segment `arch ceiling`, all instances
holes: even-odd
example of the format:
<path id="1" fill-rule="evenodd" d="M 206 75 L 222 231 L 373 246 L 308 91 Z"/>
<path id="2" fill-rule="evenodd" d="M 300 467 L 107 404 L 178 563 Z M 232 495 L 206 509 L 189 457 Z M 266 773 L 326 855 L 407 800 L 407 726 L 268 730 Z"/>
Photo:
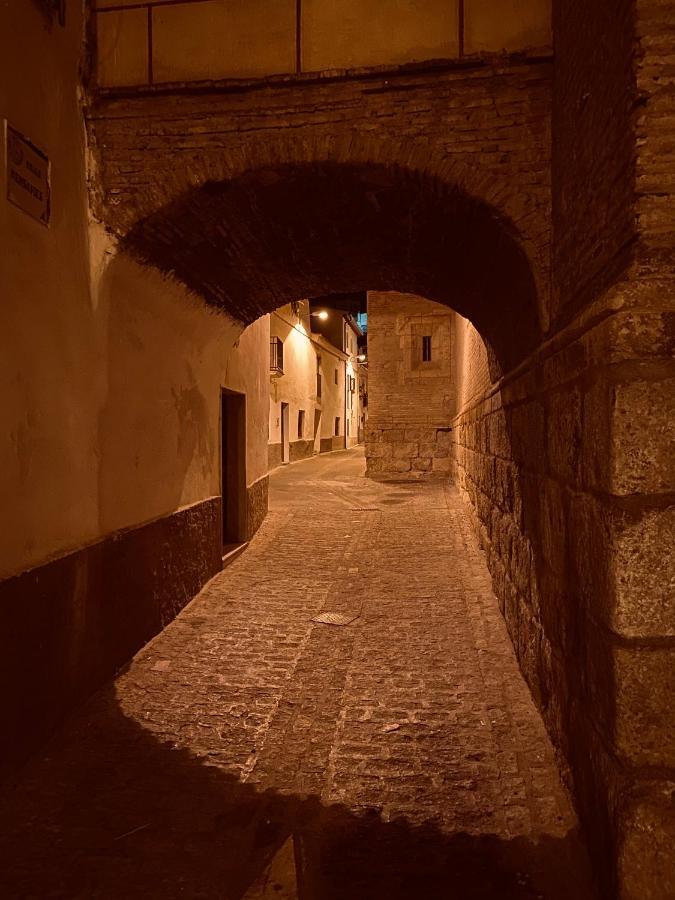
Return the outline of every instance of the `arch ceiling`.
<path id="1" fill-rule="evenodd" d="M 491 349 L 493 376 L 512 368 L 541 340 L 535 282 L 527 256 L 512 225 L 487 204 L 430 175 L 397 167 L 374 164 L 309 163 L 257 169 L 226 182 L 212 182 L 193 189 L 136 224 L 123 240 L 123 247 L 137 258 L 177 277 L 214 307 L 247 324 L 297 297 L 366 290 L 410 292 L 446 304 L 473 322 Z"/>

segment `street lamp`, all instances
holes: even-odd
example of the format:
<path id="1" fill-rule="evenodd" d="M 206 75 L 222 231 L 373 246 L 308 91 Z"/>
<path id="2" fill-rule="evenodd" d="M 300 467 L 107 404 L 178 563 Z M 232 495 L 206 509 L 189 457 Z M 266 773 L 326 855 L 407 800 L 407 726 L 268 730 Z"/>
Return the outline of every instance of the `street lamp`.
<path id="1" fill-rule="evenodd" d="M 311 315 L 320 319 L 321 320 L 325 321 L 328 317 L 328 313 L 325 309 L 320 311 L 316 311 L 311 313 Z"/>

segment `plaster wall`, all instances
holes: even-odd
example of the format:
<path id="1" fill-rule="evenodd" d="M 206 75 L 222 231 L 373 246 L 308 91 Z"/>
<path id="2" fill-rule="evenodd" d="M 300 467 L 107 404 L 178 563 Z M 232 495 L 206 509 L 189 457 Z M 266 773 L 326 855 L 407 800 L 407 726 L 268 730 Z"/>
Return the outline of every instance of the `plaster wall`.
<path id="1" fill-rule="evenodd" d="M 359 414 L 357 344 L 356 335 L 339 313 L 332 311 L 331 315 L 338 318 L 336 330 L 340 340 L 346 336 L 346 352 L 342 352 L 323 336 L 311 331 L 312 322 L 308 300 L 296 301 L 297 314 L 293 309 L 293 303 L 282 307 L 270 316 L 271 334 L 280 337 L 284 344 L 284 375 L 270 377 L 269 448 L 269 467 L 279 465 L 282 459 L 281 402 L 289 404 L 289 418 L 290 462 L 318 453 L 353 446 L 358 443 Z M 349 376 L 353 378 L 355 389 L 349 404 L 345 402 Z M 301 409 L 305 411 L 304 434 L 298 434 L 298 414 Z M 317 364 L 321 377 L 322 385 L 321 398 L 317 395 Z M 335 426 L 336 416 L 340 419 L 337 434 Z M 347 436 L 346 417 L 350 422 Z"/>
<path id="2" fill-rule="evenodd" d="M 322 390 L 320 432 L 320 451 L 324 452 L 345 448 L 345 393 L 346 355 L 337 350 L 330 342 L 320 335 L 315 335 L 316 348 L 321 358 Z M 339 417 L 339 427 L 336 434 L 335 417 Z"/>
<path id="3" fill-rule="evenodd" d="M 297 314 L 290 303 L 270 315 L 270 335 L 280 337 L 284 346 L 283 376 L 270 376 L 269 440 L 269 466 L 273 467 L 281 463 L 281 402 L 289 404 L 289 424 L 290 462 L 320 452 L 320 431 L 315 429 L 315 411 L 321 412 L 321 402 L 317 395 L 317 350 L 312 340 L 311 333 L 308 301 L 302 300 L 296 304 Z M 305 410 L 304 433 L 299 433 L 299 410 Z"/>
<path id="4" fill-rule="evenodd" d="M 345 386 L 347 398 L 345 416 L 348 427 L 346 427 L 345 438 L 346 447 L 353 447 L 359 443 L 358 429 L 360 412 L 358 382 L 359 384 L 359 370 L 358 363 L 354 361 L 353 356 L 347 360 L 345 371 L 346 384 Z M 353 384 L 354 390 L 350 389 Z"/>
<path id="5" fill-rule="evenodd" d="M 4 199 L 0 200 L 2 315 L 0 366 L 3 388 L 0 400 L 4 439 L 0 443 L 3 525 L 0 535 L 0 579 L 119 530 L 172 512 L 181 507 L 220 493 L 218 461 L 218 393 L 220 385 L 248 393 L 248 484 L 266 474 L 268 323 L 262 318 L 240 335 L 241 327 L 225 316 L 214 316 L 185 288 L 123 257 L 88 217 L 84 133 L 78 90 L 83 21 L 76 8 L 70 10 L 65 29 L 47 22 L 36 5 L 29 3 L 2 6 L 2 33 L 14 35 L 1 55 L 0 102 L 3 116 L 50 156 L 52 167 L 52 219 L 47 229 Z"/>
<path id="6" fill-rule="evenodd" d="M 54 342 L 54 335 L 41 331 L 21 301 L 8 308 L 17 332 L 31 336 L 21 349 L 12 342 L 2 357 L 6 366 L 13 364 L 9 383 L 16 387 L 3 395 L 3 415 L 16 439 L 3 444 L 3 491 L 7 527 L 2 528 L 2 576 L 6 577 L 115 532 L 171 513 L 180 508 L 221 493 L 219 459 L 220 386 L 247 394 L 247 443 L 246 480 L 249 485 L 266 475 L 269 322 L 265 316 L 243 331 L 234 321 L 210 312 L 182 286 L 106 248 L 93 282 L 89 308 L 61 323 L 64 347 L 54 349 L 48 367 L 36 348 Z M 71 346 L 86 335 L 91 343 L 81 348 Z M 85 477 L 71 459 L 81 456 Z"/>
<path id="7" fill-rule="evenodd" d="M 269 322 L 265 316 L 245 330 L 226 316 L 216 315 L 180 284 L 127 258 L 89 216 L 85 135 L 78 87 L 84 24 L 78 5 L 69 3 L 65 28 L 45 16 L 36 2 L 0 6 L 0 114 L 48 154 L 52 165 L 52 217 L 48 228 L 33 220 L 0 195 L 0 285 L 2 326 L 0 333 L 0 599 L 6 612 L 0 648 L 8 739 L 0 754 L 0 777 L 35 747 L 70 709 L 169 621 L 220 566 L 220 387 L 247 394 L 247 528 L 255 530 L 266 510 Z"/>
<path id="8" fill-rule="evenodd" d="M 269 317 L 262 317 L 242 331 L 241 326 L 225 316 L 215 315 L 181 285 L 121 255 L 102 275 L 98 285 L 99 310 L 106 315 L 104 344 L 99 362 L 105 366 L 105 392 L 91 439 L 93 452 L 98 461 L 98 528 L 100 535 L 172 512 L 178 508 L 221 493 L 220 452 L 220 387 L 246 394 L 246 481 L 248 486 L 267 474 L 266 446 L 268 409 Z"/>
<path id="9" fill-rule="evenodd" d="M 458 0 L 371 0 L 367 5 L 358 0 L 266 0 L 211 0 L 166 4 L 152 0 L 140 8 L 136 0 L 94 0 L 97 49 L 97 75 L 100 86 L 125 86 L 195 80 L 245 78 L 379 66 L 392 66 L 412 62 L 456 58 L 462 55 L 550 47 L 550 0 L 465 0 L 463 18 Z"/>
<path id="10" fill-rule="evenodd" d="M 302 66 L 304 71 L 317 71 L 330 69 L 395 64 L 418 60 L 457 57 L 459 50 L 459 21 L 457 0 L 425 0 L 421 3 L 410 0 L 373 0 L 366 6 L 359 0 L 302 0 Z"/>
<path id="11" fill-rule="evenodd" d="M 479 0 L 465 0 L 464 9 L 464 53 L 469 54 L 487 52 L 519 50 L 525 48 L 546 48 L 552 43 L 551 26 L 551 0 Z"/>
<path id="12" fill-rule="evenodd" d="M 0 8 L 0 115 L 42 149 L 51 159 L 52 211 L 48 229 L 5 200 L 5 140 L 0 146 L 2 182 L 0 201 L 0 286 L 2 327 L 0 331 L 0 435 L 0 488 L 2 520 L 0 535 L 0 579 L 99 535 L 97 469 L 92 431 L 105 391 L 105 380 L 99 366 L 99 350 L 105 338 L 92 290 L 88 259 L 89 234 L 85 174 L 84 135 L 78 93 L 78 72 L 84 23 L 78 7 L 72 8 L 66 29 L 47 19 L 35 3 L 4 3 Z"/>

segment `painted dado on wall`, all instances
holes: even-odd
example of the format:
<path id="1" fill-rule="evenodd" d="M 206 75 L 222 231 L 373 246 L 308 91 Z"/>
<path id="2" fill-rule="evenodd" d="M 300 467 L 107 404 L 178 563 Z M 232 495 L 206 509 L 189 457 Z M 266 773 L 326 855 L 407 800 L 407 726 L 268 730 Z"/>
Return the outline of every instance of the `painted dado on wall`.
<path id="1" fill-rule="evenodd" d="M 551 0 L 368 0 L 222 0 L 92 0 L 95 16 L 99 85 L 109 87 L 180 81 L 260 77 L 285 74 L 398 64 L 436 59 L 450 59 L 472 54 L 549 47 Z"/>

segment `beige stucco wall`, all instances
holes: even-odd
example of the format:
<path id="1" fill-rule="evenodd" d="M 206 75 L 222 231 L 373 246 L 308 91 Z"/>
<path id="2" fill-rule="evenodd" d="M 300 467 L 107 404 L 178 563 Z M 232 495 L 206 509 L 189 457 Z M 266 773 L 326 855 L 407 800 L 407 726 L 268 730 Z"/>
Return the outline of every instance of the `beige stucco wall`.
<path id="1" fill-rule="evenodd" d="M 175 81 L 256 77 L 306 72 L 313 72 L 457 58 L 462 50 L 466 54 L 550 46 L 550 0 L 464 0 L 464 32 L 460 35 L 459 0 L 317 0 L 260 0 L 203 0 L 165 5 L 159 0 L 148 0 L 151 9 L 137 8 L 134 0 L 94 0 L 98 54 L 98 79 L 104 87 Z"/>
<path id="2" fill-rule="evenodd" d="M 551 0 L 465 0 L 465 12 L 464 49 L 466 54 L 485 52 L 514 51 L 525 48 L 542 48 L 550 46 L 552 42 L 551 27 Z"/>
<path id="3" fill-rule="evenodd" d="M 345 416 L 350 426 L 346 429 L 346 446 L 349 447 L 355 446 L 358 442 L 359 403 L 358 380 L 358 364 L 352 357 L 347 361 L 345 373 L 347 381 L 347 406 Z M 354 389 L 352 392 L 348 386 L 350 377 L 354 380 Z"/>
<path id="4" fill-rule="evenodd" d="M 105 364 L 103 401 L 97 412 L 97 431 L 93 437 L 100 462 L 98 469 L 98 521 L 101 534 L 154 517 L 221 492 L 219 460 L 220 386 L 247 394 L 246 479 L 248 485 L 267 473 L 266 453 L 268 402 L 269 317 L 262 318 L 242 332 L 238 323 L 206 310 L 201 301 L 177 284 L 123 257 L 116 260 L 100 281 L 98 296 L 105 323 L 105 344 L 100 355 Z"/>
<path id="5" fill-rule="evenodd" d="M 402 63 L 417 60 L 455 57 L 458 52 L 458 1 L 452 0 L 371 0 L 365 5 L 362 0 L 302 0 L 302 70 L 309 71 Z"/>
<path id="6" fill-rule="evenodd" d="M 278 464 L 280 460 L 282 402 L 289 404 L 289 436 L 291 447 L 290 460 L 335 448 L 341 438 L 348 448 L 358 443 L 359 400 L 358 391 L 359 374 L 357 336 L 346 323 L 347 353 L 341 352 L 322 336 L 311 331 L 311 318 L 308 300 L 297 301 L 295 312 L 291 304 L 282 307 L 270 316 L 270 334 L 280 338 L 284 345 L 284 374 L 270 376 L 269 442 L 270 446 L 270 465 Z M 351 397 L 351 404 L 346 403 L 347 377 L 355 378 L 355 390 Z M 305 431 L 301 437 L 298 433 L 298 410 L 305 410 Z M 320 399 L 316 391 L 317 358 L 322 379 L 322 394 Z M 339 435 L 335 434 L 335 417 L 340 417 Z M 315 413 L 319 414 L 318 427 L 315 431 Z M 308 441 L 314 442 L 311 447 L 305 446 Z M 331 315 L 341 315 L 335 311 L 331 311 Z M 345 427 L 348 418 L 349 430 Z"/>
<path id="7" fill-rule="evenodd" d="M 140 524 L 220 492 L 219 453 L 219 386 L 248 393 L 247 482 L 251 483 L 266 473 L 268 398 L 268 321 L 264 317 L 239 336 L 239 325 L 211 313 L 182 287 L 118 255 L 100 228 L 88 222 L 83 123 L 78 101 L 78 74 L 83 26 L 76 4 L 69 4 L 66 29 L 54 24 L 50 30 L 33 2 L 0 6 L 0 34 L 13 36 L 0 53 L 0 114 L 49 154 L 52 164 L 52 221 L 47 229 L 5 201 L 5 184 L 0 197 L 0 286 L 2 326 L 0 336 L 0 579 L 97 540 L 117 529 Z"/>
<path id="8" fill-rule="evenodd" d="M 319 452 L 320 433 L 314 434 L 314 424 L 315 410 L 321 408 L 316 391 L 317 352 L 311 337 L 309 306 L 307 300 L 298 302 L 298 316 L 289 303 L 270 315 L 270 334 L 280 338 L 284 345 L 284 375 L 270 377 L 269 443 L 277 446 L 281 441 L 281 402 L 289 403 L 289 438 L 291 443 L 314 440 L 314 452 Z M 305 426 L 303 435 L 298 434 L 298 410 L 305 410 Z"/>
<path id="9" fill-rule="evenodd" d="M 317 350 L 321 357 L 322 389 L 321 416 L 320 431 L 324 450 L 329 447 L 328 441 L 332 439 L 335 446 L 342 438 L 344 447 L 345 429 L 345 373 L 346 357 L 321 336 L 315 335 Z M 335 417 L 340 417 L 339 430 L 339 436 L 335 432 Z"/>
<path id="10" fill-rule="evenodd" d="M 60 549 L 97 532 L 96 461 L 88 432 L 101 398 L 102 386 L 96 372 L 100 335 L 90 288 L 87 257 L 88 234 L 82 121 L 78 105 L 77 81 L 83 25 L 76 6 L 71 8 L 67 28 L 49 27 L 35 4 L 29 2 L 0 5 L 0 115 L 48 154 L 52 164 L 52 219 L 47 229 L 6 201 L 5 142 L 0 145 L 2 184 L 0 195 L 0 315 L 3 321 L 0 330 L 0 485 L 0 576 L 10 574 Z"/>

